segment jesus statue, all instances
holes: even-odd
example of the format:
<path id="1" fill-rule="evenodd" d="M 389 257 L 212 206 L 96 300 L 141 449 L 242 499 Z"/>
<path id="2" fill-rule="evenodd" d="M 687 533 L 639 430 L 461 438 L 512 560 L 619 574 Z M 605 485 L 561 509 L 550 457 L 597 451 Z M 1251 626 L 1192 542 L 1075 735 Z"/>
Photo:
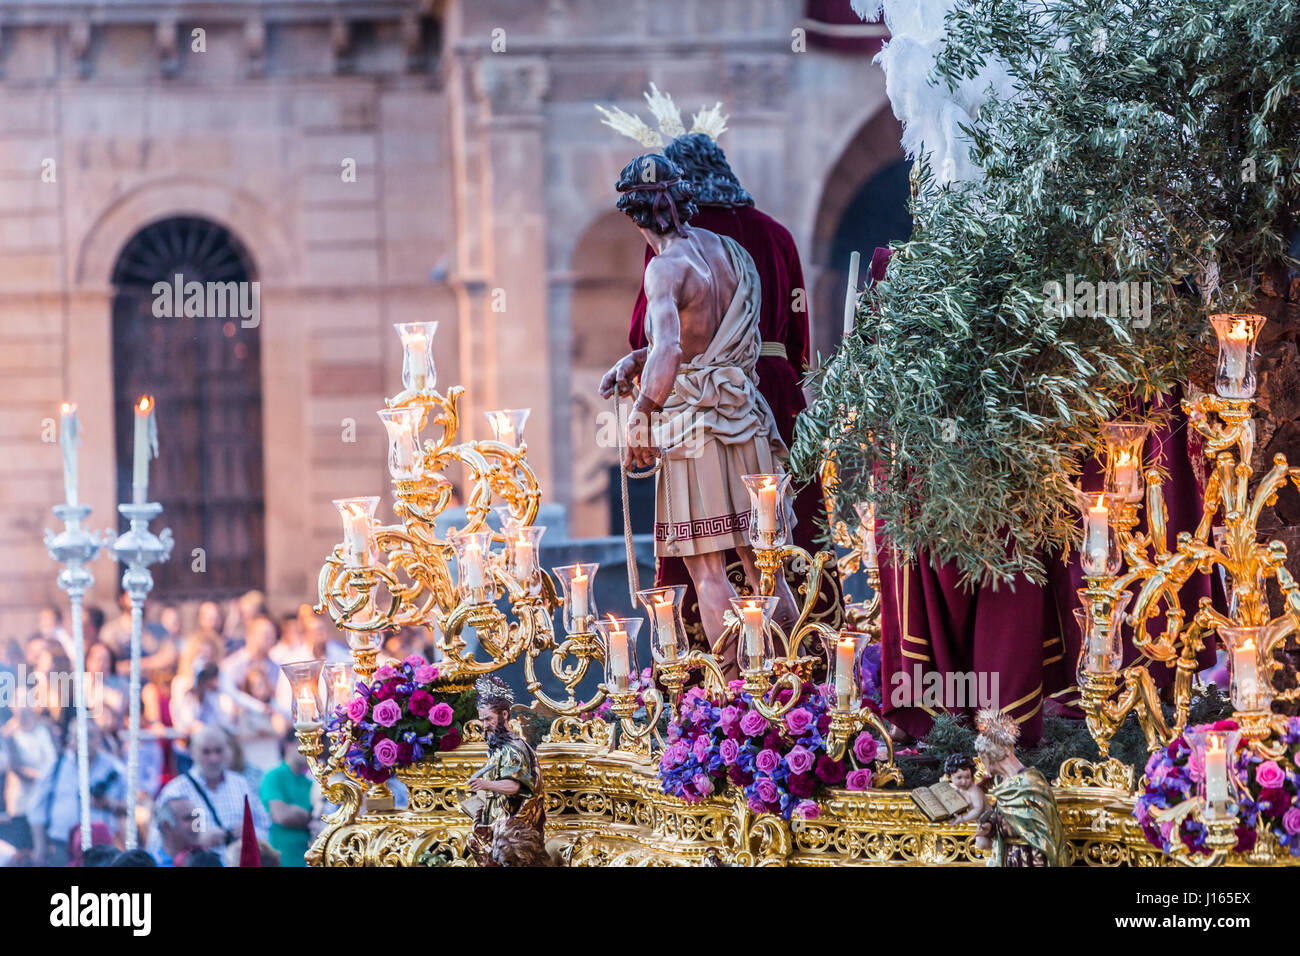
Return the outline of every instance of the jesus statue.
<path id="1" fill-rule="evenodd" d="M 755 385 L 755 369 L 762 345 L 758 327 L 762 290 L 753 260 L 735 240 L 687 224 L 697 209 L 691 187 L 677 166 L 661 154 L 646 154 L 631 161 L 619 174 L 617 207 L 629 216 L 656 254 L 646 267 L 643 285 L 647 301 L 646 331 L 648 346 L 625 355 L 605 376 L 600 387 L 602 397 L 631 394 L 637 378 L 641 387 L 627 426 L 626 466 L 649 467 L 662 460 L 656 478 L 655 555 L 682 557 L 697 592 L 704 633 L 713 646 L 726 629 L 724 615 L 736 593 L 726 575 L 725 552 L 734 548 L 756 593 L 760 576 L 747 535 L 749 497 L 741 476 L 752 474 L 780 474 L 787 451 L 769 406 Z M 795 619 L 794 600 L 782 575 L 776 575 L 777 622 L 788 627 Z M 734 641 L 720 650 L 729 678 L 738 674 Z M 786 500 L 787 521 L 794 523 L 790 500 Z"/>

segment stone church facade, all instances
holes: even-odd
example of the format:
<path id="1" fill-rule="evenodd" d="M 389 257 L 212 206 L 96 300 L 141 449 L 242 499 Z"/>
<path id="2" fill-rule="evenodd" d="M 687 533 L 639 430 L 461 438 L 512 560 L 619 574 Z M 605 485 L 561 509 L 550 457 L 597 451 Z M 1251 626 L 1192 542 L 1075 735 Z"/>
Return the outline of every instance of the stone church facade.
<path id="1" fill-rule="evenodd" d="M 627 316 L 639 282 L 643 244 L 613 205 L 613 178 L 638 147 L 599 124 L 593 101 L 636 110 L 650 81 L 673 94 L 685 113 L 720 99 L 731 120 L 721 142 L 759 206 L 789 226 L 804 256 L 816 347 L 826 352 L 839 335 L 844 263 L 829 261 L 846 210 L 876 175 L 902 161 L 882 75 L 869 61 L 879 27 L 820 24 L 795 0 L 364 0 L 89 4 L 50 0 L 0 3 L 0 444 L 1 637 L 30 632 L 38 607 L 61 599 L 41 536 L 62 493 L 59 451 L 47 428 L 61 400 L 76 401 L 82 422 L 81 487 L 96 527 L 111 525 L 129 484 L 128 406 L 140 384 L 157 382 L 161 455 L 152 472 L 178 541 L 162 598 L 261 586 L 277 610 L 311 598 L 321 558 L 340 537 L 332 497 L 382 494 L 381 515 L 390 520 L 382 429 L 374 413 L 399 386 L 401 359 L 392 323 L 435 320 L 439 386 L 466 385 L 465 428 L 484 438 L 487 408 L 531 407 L 527 439 L 549 500 L 565 505 L 572 537 L 609 534 L 608 471 L 614 452 L 596 446 L 597 380 L 624 350 Z M 149 319 L 139 283 L 184 267 L 260 285 L 257 326 L 218 317 Z M 100 559 L 94 600 L 107 607 L 116 589 L 116 567 Z M 195 548 L 225 577 L 207 579 L 194 570 Z"/>

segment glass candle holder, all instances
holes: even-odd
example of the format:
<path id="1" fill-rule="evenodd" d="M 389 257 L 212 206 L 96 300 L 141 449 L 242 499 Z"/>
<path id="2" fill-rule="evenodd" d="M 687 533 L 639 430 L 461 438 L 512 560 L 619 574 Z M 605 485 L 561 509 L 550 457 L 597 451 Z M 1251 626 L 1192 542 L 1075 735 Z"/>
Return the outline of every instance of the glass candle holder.
<path id="1" fill-rule="evenodd" d="M 741 477 L 749 493 L 751 506 L 749 516 L 749 538 L 754 548 L 767 549 L 781 547 L 787 542 L 789 534 L 788 508 L 786 503 L 791 476 L 776 474 L 754 474 Z"/>
<path id="2" fill-rule="evenodd" d="M 1082 635 L 1080 654 L 1077 664 L 1077 676 L 1082 683 L 1086 674 L 1116 674 L 1122 666 L 1123 656 L 1123 618 L 1133 597 L 1131 592 L 1125 591 L 1120 594 L 1112 606 L 1107 628 L 1103 629 L 1096 626 L 1091 603 L 1082 589 L 1079 593 L 1081 606 L 1073 611 Z"/>
<path id="3" fill-rule="evenodd" d="M 1274 694 L 1271 678 L 1271 654 L 1265 650 L 1268 629 L 1260 626 L 1220 627 L 1218 631 L 1229 658 L 1230 696 L 1235 711 L 1261 713 L 1270 709 Z"/>
<path id="4" fill-rule="evenodd" d="M 1086 577 L 1114 576 L 1121 570 L 1122 557 L 1116 532 L 1115 523 L 1111 518 L 1112 509 L 1119 502 L 1103 493 L 1089 493 L 1075 490 L 1075 499 L 1083 517 L 1084 532 L 1080 559 L 1083 572 Z"/>
<path id="5" fill-rule="evenodd" d="M 858 502 L 854 507 L 859 521 L 858 535 L 862 557 L 861 562 L 864 568 L 878 568 L 877 544 L 875 528 L 875 504 L 871 502 Z"/>
<path id="6" fill-rule="evenodd" d="M 855 712 L 860 708 L 862 699 L 861 689 L 862 655 L 868 643 L 867 635 L 848 629 L 842 629 L 835 641 L 828 641 L 826 649 L 828 659 L 827 680 L 827 697 L 833 709 L 840 712 Z"/>
<path id="7" fill-rule="evenodd" d="M 322 670 L 325 690 L 325 712 L 331 714 L 339 707 L 347 704 L 355 690 L 355 678 L 353 664 L 345 662 L 325 663 Z"/>
<path id="8" fill-rule="evenodd" d="M 377 412 L 386 429 L 389 442 L 388 457 L 388 466 L 391 477 L 402 480 L 419 479 L 423 473 L 423 455 L 418 435 L 423 408 L 412 406 L 382 409 Z"/>
<path id="9" fill-rule="evenodd" d="M 320 724 L 322 708 L 319 692 L 319 682 L 324 664 L 324 660 L 308 660 L 281 664 L 280 669 L 290 686 L 292 707 L 291 713 L 295 727 Z"/>
<path id="10" fill-rule="evenodd" d="M 740 637 L 737 648 L 737 660 L 741 672 L 765 670 L 770 667 L 775 657 L 770 630 L 771 617 L 778 604 L 776 596 L 737 596 L 729 599 L 733 610 L 740 623 Z"/>
<path id="11" fill-rule="evenodd" d="M 343 527 L 343 558 L 348 567 L 368 567 L 378 563 L 379 553 L 375 532 L 375 513 L 380 498 L 376 496 L 335 499 L 333 503 L 339 511 Z"/>
<path id="12" fill-rule="evenodd" d="M 563 595 L 563 622 L 566 634 L 593 633 L 594 620 L 599 614 L 594 597 L 594 578 L 599 567 L 598 563 L 578 564 L 560 566 L 553 569 L 560 583 Z"/>
<path id="13" fill-rule="evenodd" d="M 456 555 L 458 571 L 458 590 L 461 600 L 466 603 L 477 604 L 490 603 L 497 598 L 497 587 L 490 566 L 492 534 L 490 530 L 474 532 L 461 531 L 450 534 L 448 540 Z"/>
<path id="14" fill-rule="evenodd" d="M 436 372 L 433 357 L 432 342 L 438 326 L 436 322 L 400 323 L 393 325 L 399 335 L 403 349 L 402 381 L 405 389 L 421 392 L 432 392 L 436 386 Z"/>
<path id="15" fill-rule="evenodd" d="M 656 663 L 673 663 L 689 651 L 682 614 L 681 606 L 686 590 L 684 585 L 639 590 L 637 595 L 645 609 L 651 626 L 650 647 L 652 658 Z"/>
<path id="16" fill-rule="evenodd" d="M 519 526 L 511 522 L 506 528 L 507 556 L 512 575 L 521 582 L 527 583 L 533 581 L 539 573 L 538 557 L 540 550 L 540 541 L 547 526 Z"/>
<path id="17" fill-rule="evenodd" d="M 1197 796 L 1201 803 L 1201 819 L 1207 822 L 1232 818 L 1238 815 L 1243 791 L 1237 771 L 1237 751 L 1241 736 L 1239 730 L 1217 730 L 1189 728 L 1183 733 L 1192 749 L 1192 759 L 1201 770 L 1197 784 Z"/>
<path id="18" fill-rule="evenodd" d="M 523 441 L 524 429 L 531 410 L 525 407 L 524 409 L 508 409 L 487 411 L 484 413 L 492 427 L 494 440 L 513 448 L 517 448 Z"/>
<path id="19" fill-rule="evenodd" d="M 1259 333 L 1266 320 L 1264 315 L 1239 313 L 1215 314 L 1209 318 L 1218 339 L 1218 357 L 1215 386 L 1218 394 L 1226 398 L 1252 398 L 1256 390 L 1256 346 Z"/>
<path id="20" fill-rule="evenodd" d="M 609 693 L 628 693 L 630 689 L 630 680 L 637 672 L 636 638 L 642 622 L 642 618 L 619 618 L 609 615 L 606 619 L 598 620 L 597 627 L 605 659 L 605 686 Z"/>
<path id="21" fill-rule="evenodd" d="M 1102 425 L 1101 432 L 1106 451 L 1105 482 L 1106 493 L 1113 501 L 1135 502 L 1141 500 L 1143 492 L 1143 447 L 1151 427 L 1148 423 L 1109 422 Z"/>

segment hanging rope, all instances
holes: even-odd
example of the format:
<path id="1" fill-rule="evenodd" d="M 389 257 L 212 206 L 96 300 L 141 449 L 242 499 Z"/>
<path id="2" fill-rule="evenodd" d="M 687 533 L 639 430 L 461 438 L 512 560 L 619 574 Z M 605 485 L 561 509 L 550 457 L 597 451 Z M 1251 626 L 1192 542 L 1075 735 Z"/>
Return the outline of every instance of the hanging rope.
<path id="1" fill-rule="evenodd" d="M 668 478 L 670 473 L 663 468 L 665 461 L 661 456 L 650 469 L 642 472 L 629 472 L 627 468 L 623 427 L 617 429 L 618 454 L 621 488 L 626 558 L 630 602 L 634 609 L 638 604 L 639 574 L 635 555 L 630 515 L 630 510 L 628 478 L 641 479 L 653 477 L 662 471 L 667 513 L 671 515 L 671 498 Z M 619 397 L 617 391 L 612 397 L 617 421 L 619 406 Z M 668 543 L 671 547 L 675 540 L 670 532 Z"/>

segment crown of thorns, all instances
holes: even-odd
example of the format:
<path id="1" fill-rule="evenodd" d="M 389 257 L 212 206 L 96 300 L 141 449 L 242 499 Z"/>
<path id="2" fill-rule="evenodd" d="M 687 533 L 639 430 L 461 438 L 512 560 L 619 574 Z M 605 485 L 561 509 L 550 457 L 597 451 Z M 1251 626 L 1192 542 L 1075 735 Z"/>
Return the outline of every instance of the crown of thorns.
<path id="1" fill-rule="evenodd" d="M 1010 715 L 998 709 L 989 708 L 980 711 L 976 718 L 976 726 L 980 736 L 990 743 L 1003 748 L 1013 748 L 1018 737 L 1020 728 Z"/>

